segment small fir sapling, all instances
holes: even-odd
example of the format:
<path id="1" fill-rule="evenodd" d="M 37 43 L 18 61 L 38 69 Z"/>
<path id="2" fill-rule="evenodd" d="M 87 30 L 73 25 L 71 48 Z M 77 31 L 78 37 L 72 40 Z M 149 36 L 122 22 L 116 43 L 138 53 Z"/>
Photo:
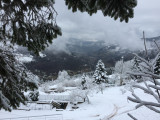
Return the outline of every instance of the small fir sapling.
<path id="1" fill-rule="evenodd" d="M 154 70 L 154 73 L 158 75 L 160 74 L 160 55 L 158 55 L 158 58 L 157 58 Z"/>
<path id="2" fill-rule="evenodd" d="M 31 91 L 28 96 L 29 96 L 29 98 L 33 101 L 38 101 L 39 100 L 38 96 L 39 98 L 39 92 L 37 91 Z"/>
<path id="3" fill-rule="evenodd" d="M 87 75 L 83 74 L 81 83 L 82 89 L 83 90 L 87 89 L 87 86 L 86 83 L 87 85 L 86 80 L 86 76 Z"/>
<path id="4" fill-rule="evenodd" d="M 141 71 L 140 63 L 141 61 L 136 58 L 138 57 L 134 57 L 133 60 L 133 66 L 131 71 L 135 72 L 140 71 Z M 132 77 L 132 76 L 130 77 L 136 80 L 138 79 L 138 81 L 141 81 L 141 76 L 136 76 Z"/>

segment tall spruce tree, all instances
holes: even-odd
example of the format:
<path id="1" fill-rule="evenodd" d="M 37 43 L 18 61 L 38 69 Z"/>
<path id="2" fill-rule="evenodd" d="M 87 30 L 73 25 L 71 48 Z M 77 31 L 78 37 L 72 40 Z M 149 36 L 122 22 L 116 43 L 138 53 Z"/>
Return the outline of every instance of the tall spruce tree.
<path id="1" fill-rule="evenodd" d="M 101 61 L 103 60 L 99 60 L 96 66 L 96 69 L 93 76 L 95 80 L 93 81 L 97 84 L 106 83 L 108 83 L 108 78 L 105 66 L 103 62 Z"/>

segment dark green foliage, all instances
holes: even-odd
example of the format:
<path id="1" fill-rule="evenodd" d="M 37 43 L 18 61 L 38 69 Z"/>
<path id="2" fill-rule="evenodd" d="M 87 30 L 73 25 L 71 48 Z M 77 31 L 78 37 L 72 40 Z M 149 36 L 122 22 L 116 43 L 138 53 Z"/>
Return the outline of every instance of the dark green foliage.
<path id="1" fill-rule="evenodd" d="M 135 56 L 133 59 L 134 63 L 132 69 L 133 72 L 142 71 L 140 66 L 140 62 L 142 62 Z M 134 76 L 131 75 L 129 76 L 133 79 L 141 79 L 141 76 L 135 75 Z"/>
<path id="2" fill-rule="evenodd" d="M 81 83 L 82 87 L 82 91 L 83 90 L 87 89 L 86 80 L 86 76 L 87 75 L 83 74 Z"/>
<path id="3" fill-rule="evenodd" d="M 29 98 L 33 101 L 38 101 L 39 100 L 38 96 L 39 98 L 39 92 L 37 91 L 33 91 L 29 93 Z"/>
<path id="4" fill-rule="evenodd" d="M 56 14 L 57 14 L 53 7 L 54 2 L 52 0 L 8 0 L 0 0 L 0 20 L 2 24 L 2 30 L 4 34 L 3 35 L 9 39 L 11 39 L 12 44 L 17 44 L 28 48 L 28 50 L 32 51 L 37 54 L 41 51 L 45 49 L 49 44 L 51 44 L 53 39 L 62 34 L 61 31 L 60 27 L 57 26 L 56 21 Z M 7 30 L 10 29 L 10 31 Z"/>
<path id="5" fill-rule="evenodd" d="M 15 109 L 21 104 L 19 103 L 24 103 L 25 99 L 23 92 L 29 89 L 33 89 L 38 87 L 37 86 L 33 80 L 29 79 L 27 73 L 26 68 L 22 65 L 24 64 L 19 63 L 19 61 L 17 61 L 13 52 L 9 52 L 11 51 L 9 50 L 10 49 L 12 49 L 7 47 L 3 48 L 1 46 L 0 51 L 0 109 L 3 108 L 6 110 L 12 111 L 11 110 L 11 108 Z"/>
<path id="6" fill-rule="evenodd" d="M 140 64 L 140 60 L 136 59 L 138 58 L 136 57 L 133 58 L 134 62 L 133 69 L 137 69 L 137 70 L 141 71 L 140 65 L 138 64 Z"/>
<path id="7" fill-rule="evenodd" d="M 6 110 L 11 111 L 12 108 L 15 109 L 21 104 L 19 103 L 24 103 L 25 99 L 23 92 L 29 89 L 34 90 L 37 86 L 33 79 L 27 75 L 27 69 L 20 62 L 16 60 L 15 55 L 11 46 L 15 44 L 23 46 L 28 48 L 28 50 L 32 51 L 38 55 L 40 51 L 44 50 L 49 44 L 51 44 L 53 39 L 62 34 L 61 29 L 57 26 L 56 21 L 56 16 L 57 14 L 53 6 L 55 0 L 0 0 L 0 41 L 2 44 L 0 50 L 0 109 L 3 108 Z"/>
<path id="8" fill-rule="evenodd" d="M 77 12 L 75 11 L 80 10 L 82 12 L 89 12 L 87 13 L 91 15 L 97 12 L 98 10 L 102 11 L 102 12 L 104 16 L 108 16 L 115 19 L 116 21 L 119 18 L 121 22 L 123 21 L 128 22 L 130 18 L 133 18 L 134 16 L 134 6 L 135 8 L 137 4 L 137 0 L 66 0 L 66 4 L 68 7 L 68 9 L 72 9 L 73 12 Z"/>
<path id="9" fill-rule="evenodd" d="M 160 56 L 157 57 L 159 58 L 157 58 L 154 70 L 154 74 L 158 74 L 159 76 L 160 72 Z"/>

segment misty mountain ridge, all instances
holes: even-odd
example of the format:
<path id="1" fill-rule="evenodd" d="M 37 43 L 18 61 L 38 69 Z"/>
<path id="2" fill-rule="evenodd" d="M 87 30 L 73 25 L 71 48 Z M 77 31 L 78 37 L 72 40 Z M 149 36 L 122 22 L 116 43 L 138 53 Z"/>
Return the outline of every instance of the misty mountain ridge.
<path id="1" fill-rule="evenodd" d="M 53 54 L 52 50 L 47 49 L 47 50 L 43 52 L 46 56 L 47 57 L 42 57 L 34 56 L 34 61 L 31 62 L 26 64 L 28 68 L 29 69 L 34 72 L 42 72 L 48 74 L 56 75 L 59 71 L 66 70 L 70 71 L 73 74 L 77 74 L 77 73 L 93 71 L 95 68 L 97 62 L 100 58 L 104 62 L 107 68 L 112 67 L 114 66 L 116 61 L 120 60 L 123 57 L 125 61 L 130 60 L 134 57 L 133 53 L 136 53 L 142 56 L 145 54 L 144 50 L 130 50 L 126 48 L 123 48 L 116 44 L 111 44 L 107 45 L 104 41 L 86 41 L 74 39 L 71 39 L 69 43 L 66 44 L 69 54 L 65 52 L 60 52 L 57 54 Z M 152 38 L 146 38 L 146 41 L 151 44 L 153 44 L 153 40 L 154 38 L 157 42 L 160 42 L 160 37 L 156 37 Z M 153 49 L 149 49 L 148 52 L 149 53 L 151 57 L 152 57 L 156 56 L 157 51 L 154 46 Z"/>

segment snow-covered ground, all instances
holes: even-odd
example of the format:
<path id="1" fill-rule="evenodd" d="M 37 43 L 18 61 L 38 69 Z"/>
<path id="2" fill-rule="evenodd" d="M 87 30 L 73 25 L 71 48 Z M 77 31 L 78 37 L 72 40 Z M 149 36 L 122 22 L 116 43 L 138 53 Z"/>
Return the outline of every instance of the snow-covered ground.
<path id="1" fill-rule="evenodd" d="M 70 103 L 67 107 L 66 110 L 60 111 L 56 111 L 56 109 L 45 109 L 43 106 L 43 109 L 26 111 L 24 110 L 14 110 L 11 112 L 7 112 L 3 110 L 0 111 L 0 119 L 9 118 L 16 118 L 16 120 L 25 120 L 21 118 L 18 119 L 17 117 L 27 117 L 26 119 L 27 120 L 133 120 L 126 114 L 129 113 L 131 114 L 139 120 L 159 120 L 160 118 L 160 114 L 158 114 L 150 110 L 145 107 L 142 107 L 138 109 L 134 109 L 136 104 L 131 102 L 127 100 L 127 97 L 132 95 L 131 94 L 129 90 L 128 92 L 123 86 L 121 87 L 110 87 L 105 89 L 102 95 L 101 91 L 97 93 L 95 91 L 90 94 L 89 97 L 90 102 L 89 105 L 86 101 L 86 103 L 78 104 L 79 109 L 72 109 Z M 149 99 L 153 99 L 148 95 L 147 95 L 142 92 L 138 92 L 138 93 L 142 98 Z M 38 116 L 40 117 L 29 118 L 28 117 L 29 116 Z M 51 116 L 43 116 L 41 115 L 53 115 Z M 134 90 L 137 91 L 138 89 Z M 122 92 L 126 91 L 125 92 L 125 93 Z"/>

